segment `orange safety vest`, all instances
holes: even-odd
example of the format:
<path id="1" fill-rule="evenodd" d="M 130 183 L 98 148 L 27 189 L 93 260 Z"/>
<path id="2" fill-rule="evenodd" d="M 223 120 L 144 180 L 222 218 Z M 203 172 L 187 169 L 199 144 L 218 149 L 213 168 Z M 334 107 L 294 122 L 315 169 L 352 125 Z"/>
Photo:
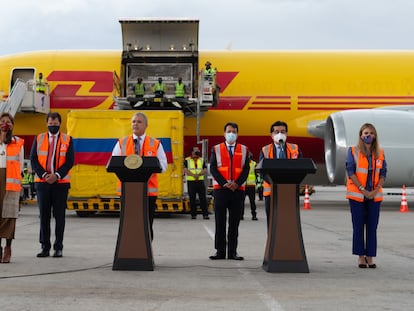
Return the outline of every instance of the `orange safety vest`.
<path id="1" fill-rule="evenodd" d="M 213 147 L 216 155 L 217 163 L 217 168 L 220 173 L 228 182 L 237 180 L 241 174 L 243 170 L 247 156 L 247 147 L 241 144 L 236 144 L 232 159 L 229 154 L 228 149 L 225 143 L 221 143 Z M 213 189 L 222 189 L 215 179 L 213 179 Z M 238 190 L 245 190 L 244 184 L 239 186 Z"/>
<path id="2" fill-rule="evenodd" d="M 286 150 L 287 158 L 290 159 L 297 159 L 299 156 L 299 150 L 298 145 L 290 143 L 286 143 Z M 262 148 L 262 152 L 265 158 L 272 159 L 274 159 L 274 144 L 271 144 L 267 145 Z M 264 179 L 263 184 L 263 195 L 266 196 L 270 196 L 271 194 L 271 185 L 267 182 Z"/>
<path id="3" fill-rule="evenodd" d="M 70 143 L 70 136 L 64 133 L 60 133 L 56 145 L 55 157 L 54 161 L 55 165 L 55 172 L 66 162 L 66 154 L 68 150 Z M 46 131 L 46 133 L 42 133 L 37 136 L 37 151 L 38 161 L 45 171 L 46 170 L 49 145 L 49 135 Z M 66 176 L 62 176 L 62 178 L 56 181 L 59 183 L 70 183 L 70 171 Z M 46 182 L 41 177 L 36 175 L 35 182 Z"/>
<path id="4" fill-rule="evenodd" d="M 21 172 L 20 155 L 21 149 L 24 144 L 24 140 L 20 138 L 15 136 L 9 144 L 7 144 L 6 148 L 6 190 L 8 191 L 21 192 L 21 179 L 22 181 Z"/>
<path id="5" fill-rule="evenodd" d="M 157 153 L 160 143 L 160 141 L 152 137 L 146 136 L 141 149 L 140 150 L 140 156 L 156 157 Z M 133 135 L 129 135 L 119 139 L 119 144 L 121 151 L 121 156 L 126 156 L 135 153 L 134 141 L 133 140 Z M 148 196 L 158 196 L 158 174 L 152 174 L 148 182 L 148 187 L 147 185 L 148 192 Z M 118 184 L 118 194 L 121 195 L 121 181 Z"/>
<path id="6" fill-rule="evenodd" d="M 367 184 L 368 172 L 368 167 L 369 163 L 367 157 L 355 147 L 351 147 L 352 153 L 356 165 L 356 169 L 355 174 L 357 178 L 361 185 L 365 186 Z M 372 157 L 373 169 L 372 179 L 373 189 L 376 188 L 380 179 L 380 170 L 382 169 L 384 160 L 384 153 L 381 148 L 379 156 L 376 160 L 373 154 L 370 156 Z M 352 182 L 351 178 L 347 177 L 347 189 L 346 198 L 361 202 L 365 201 L 364 200 L 364 196 L 357 186 Z M 373 200 L 377 202 L 383 201 L 382 186 L 377 193 Z"/>

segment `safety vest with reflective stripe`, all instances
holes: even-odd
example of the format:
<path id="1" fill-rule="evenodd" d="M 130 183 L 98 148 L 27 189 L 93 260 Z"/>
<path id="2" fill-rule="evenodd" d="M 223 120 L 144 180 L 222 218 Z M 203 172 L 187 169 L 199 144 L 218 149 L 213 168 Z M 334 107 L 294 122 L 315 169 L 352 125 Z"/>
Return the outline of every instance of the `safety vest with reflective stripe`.
<path id="1" fill-rule="evenodd" d="M 40 79 L 37 79 L 36 82 L 36 91 L 39 92 L 45 92 L 46 88 L 46 82 L 44 78 Z"/>
<path id="2" fill-rule="evenodd" d="M 199 174 L 201 173 L 203 169 L 204 159 L 202 158 L 198 158 L 197 161 L 197 169 L 195 164 L 196 162 L 192 157 L 188 157 L 186 158 L 187 164 L 187 168 L 191 173 L 195 174 Z M 194 181 L 195 179 L 195 177 L 190 175 L 187 175 L 186 178 L 187 181 Z M 199 180 L 204 180 L 204 175 L 200 175 L 198 179 Z"/>
<path id="3" fill-rule="evenodd" d="M 185 85 L 182 83 L 177 83 L 175 86 L 176 89 L 175 94 L 176 97 L 184 97 L 185 93 Z"/>
<path id="4" fill-rule="evenodd" d="M 70 136 L 64 133 L 60 133 L 56 145 L 54 162 L 55 172 L 66 162 L 66 155 L 69 147 L 70 141 Z M 37 136 L 37 150 L 38 162 L 45 171 L 47 167 L 47 161 L 49 145 L 49 133 L 42 133 Z M 68 171 L 68 174 L 57 181 L 59 183 L 70 183 L 70 174 Z M 40 177 L 36 175 L 35 182 L 47 182 Z"/>
<path id="5" fill-rule="evenodd" d="M 367 183 L 368 173 L 368 167 L 369 163 L 367 157 L 355 147 L 350 148 L 355 161 L 356 169 L 355 174 L 357 178 L 361 185 L 365 187 Z M 371 160 L 373 165 L 372 176 L 372 181 L 373 189 L 376 188 L 380 179 L 380 172 L 383 166 L 384 158 L 384 153 L 382 149 L 380 149 L 379 156 L 376 160 L 373 154 L 371 156 Z M 357 186 L 352 181 L 348 176 L 347 181 L 347 189 L 346 198 L 361 202 L 365 201 L 364 200 L 364 196 Z M 383 201 L 382 186 L 377 193 L 373 200 L 377 202 Z"/>
<path id="6" fill-rule="evenodd" d="M 143 96 L 145 93 L 144 85 L 141 83 L 137 83 L 135 86 L 134 90 L 134 94 L 139 96 Z"/>
<path id="7" fill-rule="evenodd" d="M 146 136 L 141 148 L 140 149 L 140 156 L 156 157 L 160 142 L 160 141 L 152 137 Z M 132 135 L 130 135 L 119 139 L 119 144 L 121 151 L 121 155 L 124 156 L 130 155 L 135 153 L 135 147 Z M 148 182 L 147 191 L 148 189 L 148 196 L 157 196 L 158 192 L 158 174 L 152 174 Z M 121 184 L 119 181 L 118 188 L 118 194 L 121 194 Z"/>
<path id="8" fill-rule="evenodd" d="M 236 147 L 233 153 L 233 157 L 231 158 L 227 147 L 225 143 L 221 143 L 213 147 L 216 155 L 217 164 L 217 168 L 220 173 L 228 182 L 237 180 L 241 174 L 243 170 L 245 163 L 247 155 L 247 147 L 240 144 L 236 144 Z M 213 181 L 213 189 L 223 189 L 214 178 Z M 245 190 L 244 184 L 239 186 L 238 190 Z"/>
<path id="9" fill-rule="evenodd" d="M 290 143 L 286 143 L 286 155 L 288 159 L 297 159 L 299 156 L 299 150 L 298 145 Z M 272 159 L 276 158 L 275 157 L 274 152 L 274 144 L 271 144 L 267 145 L 262 148 L 262 152 L 265 158 Z M 266 196 L 270 196 L 271 194 L 271 185 L 267 182 L 264 179 L 263 186 L 263 195 Z"/>
<path id="10" fill-rule="evenodd" d="M 21 178 L 22 180 L 21 174 L 20 155 L 21 149 L 24 144 L 24 140 L 20 138 L 15 136 L 9 144 L 7 144 L 6 155 L 6 190 L 10 191 L 19 192 L 21 191 Z"/>
<path id="11" fill-rule="evenodd" d="M 256 162 L 252 160 L 251 160 L 249 164 L 249 174 L 246 181 L 246 185 L 255 186 L 256 182 L 256 172 L 255 170 L 256 166 Z"/>

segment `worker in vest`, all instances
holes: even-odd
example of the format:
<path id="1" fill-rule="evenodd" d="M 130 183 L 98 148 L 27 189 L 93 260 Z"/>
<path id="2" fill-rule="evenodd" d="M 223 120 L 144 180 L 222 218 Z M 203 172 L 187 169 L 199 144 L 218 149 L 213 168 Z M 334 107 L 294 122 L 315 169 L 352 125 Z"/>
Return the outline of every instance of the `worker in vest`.
<path id="1" fill-rule="evenodd" d="M 358 145 L 349 148 L 346 161 L 347 181 L 346 186 L 347 190 L 346 197 L 349 201 L 352 219 L 353 233 L 352 254 L 357 255 L 359 268 L 376 268 L 376 264 L 372 261 L 377 252 L 377 228 L 379 220 L 380 206 L 383 199 L 382 188 L 387 172 L 387 164 L 385 159 L 383 150 L 379 147 L 377 131 L 373 125 L 365 122 L 359 130 Z"/>
<path id="2" fill-rule="evenodd" d="M 0 262 L 9 264 L 11 256 L 11 249 L 12 241 L 15 237 L 16 219 L 17 219 L 20 205 L 19 203 L 21 190 L 21 174 L 24 158 L 24 140 L 12 134 L 14 126 L 14 119 L 11 114 L 4 112 L 0 114 Z M 7 240 L 3 251 L 2 239 Z"/>
<path id="3" fill-rule="evenodd" d="M 117 156 L 126 156 L 134 153 L 146 157 L 157 157 L 161 167 L 161 172 L 166 172 L 168 164 L 165 152 L 160 140 L 147 135 L 145 131 L 148 126 L 148 118 L 143 112 L 137 112 L 132 116 L 131 120 L 132 134 L 119 139 L 112 152 L 112 155 Z M 153 239 L 153 225 L 154 215 L 157 207 L 156 203 L 158 192 L 158 175 L 153 173 L 148 182 L 148 196 L 149 218 L 151 239 Z M 121 184 L 119 183 L 118 193 L 121 194 Z"/>
<path id="4" fill-rule="evenodd" d="M 43 74 L 41 73 L 39 73 L 38 78 L 36 81 L 36 92 L 42 93 L 45 94 L 46 90 L 46 79 L 43 78 Z"/>
<path id="5" fill-rule="evenodd" d="M 203 215 L 203 219 L 209 220 L 207 205 L 206 192 L 206 187 L 204 179 L 205 175 L 207 172 L 207 167 L 205 162 L 201 155 L 200 149 L 196 146 L 194 146 L 191 151 L 191 156 L 187 157 L 184 162 L 184 172 L 186 176 L 188 193 L 190 201 L 191 215 L 192 219 L 196 219 L 197 214 L 197 210 L 196 197 L 198 195 L 200 205 Z"/>
<path id="6" fill-rule="evenodd" d="M 205 64 L 204 74 L 207 75 L 214 75 L 215 77 L 216 73 L 216 69 L 211 67 L 211 65 L 212 65 L 210 61 L 207 61 Z"/>
<path id="7" fill-rule="evenodd" d="M 182 83 L 182 79 L 183 78 L 179 77 L 178 81 L 175 86 L 175 97 L 178 98 L 184 98 L 184 97 L 186 93 L 186 88 L 185 84 Z"/>
<path id="8" fill-rule="evenodd" d="M 143 83 L 142 82 L 142 78 L 138 78 L 137 81 L 137 82 L 134 87 L 134 93 L 136 98 L 142 98 L 144 96 L 145 92 L 145 87 Z"/>
<path id="9" fill-rule="evenodd" d="M 37 199 L 40 215 L 40 236 L 41 250 L 36 256 L 41 258 L 48 257 L 52 245 L 50 240 L 51 230 L 50 224 L 52 214 L 55 219 L 55 241 L 53 245 L 54 252 L 53 257 L 63 257 L 63 241 L 65 226 L 65 214 L 67 207 L 67 199 L 70 186 L 70 171 L 74 164 L 74 153 L 73 140 L 68 134 L 60 132 L 60 128 L 62 120 L 61 115 L 56 112 L 49 112 L 46 117 L 48 131 L 37 135 L 33 143 L 30 156 L 32 169 L 36 173 L 35 184 Z"/>
<path id="10" fill-rule="evenodd" d="M 166 85 L 163 82 L 162 78 L 160 77 L 159 76 L 158 83 L 154 84 L 152 88 L 153 94 L 154 92 L 155 97 L 163 97 L 167 91 L 168 90 Z"/>
<path id="11" fill-rule="evenodd" d="M 215 245 L 216 253 L 208 258 L 212 260 L 225 259 L 227 247 L 227 258 L 234 260 L 241 260 L 245 259 L 237 254 L 238 236 L 238 229 L 240 221 L 242 201 L 244 197 L 244 184 L 247 178 L 249 171 L 249 157 L 247 147 L 236 142 L 238 133 L 238 124 L 229 121 L 224 127 L 224 132 L 225 142 L 215 145 L 212 149 L 210 164 L 210 172 L 214 179 L 213 184 L 214 207 L 215 213 Z M 228 209 L 228 231 L 226 236 L 227 216 Z"/>
<path id="12" fill-rule="evenodd" d="M 294 159 L 301 158 L 302 154 L 298 146 L 298 145 L 286 142 L 287 138 L 288 126 L 286 122 L 282 121 L 276 121 L 271 125 L 270 130 L 270 135 L 272 139 L 272 143 L 263 147 L 260 153 L 259 161 L 265 158 L 270 159 L 286 158 L 290 159 Z M 270 208 L 271 186 L 271 180 L 267 175 L 263 175 L 264 182 L 263 185 L 263 193 L 265 201 L 265 206 L 267 221 L 267 226 L 269 226 Z"/>
<path id="13" fill-rule="evenodd" d="M 245 202 L 246 196 L 249 198 L 252 220 L 258 220 L 256 210 L 255 198 L 256 196 L 256 162 L 252 159 L 252 155 L 253 154 L 249 153 L 250 160 L 249 167 L 249 174 L 246 181 L 245 186 L 245 194 L 243 199 L 241 220 L 244 220 L 244 216 Z"/>
<path id="14" fill-rule="evenodd" d="M 32 174 L 29 172 L 27 167 L 24 167 L 22 174 L 22 178 L 23 196 L 23 201 L 27 200 L 29 197 L 30 185 L 32 178 Z"/>

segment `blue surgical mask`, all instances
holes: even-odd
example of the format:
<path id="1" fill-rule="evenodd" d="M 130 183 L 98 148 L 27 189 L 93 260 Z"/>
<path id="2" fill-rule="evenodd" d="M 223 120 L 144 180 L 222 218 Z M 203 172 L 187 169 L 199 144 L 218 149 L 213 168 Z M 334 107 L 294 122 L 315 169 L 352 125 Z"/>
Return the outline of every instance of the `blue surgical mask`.
<path id="1" fill-rule="evenodd" d="M 374 138 L 375 137 L 371 135 L 367 135 L 363 137 L 363 139 L 364 143 L 369 144 L 371 144 L 373 142 Z"/>
<path id="2" fill-rule="evenodd" d="M 226 140 L 228 143 L 232 143 L 236 141 L 237 137 L 237 134 L 229 132 L 230 133 L 226 133 L 225 136 Z"/>

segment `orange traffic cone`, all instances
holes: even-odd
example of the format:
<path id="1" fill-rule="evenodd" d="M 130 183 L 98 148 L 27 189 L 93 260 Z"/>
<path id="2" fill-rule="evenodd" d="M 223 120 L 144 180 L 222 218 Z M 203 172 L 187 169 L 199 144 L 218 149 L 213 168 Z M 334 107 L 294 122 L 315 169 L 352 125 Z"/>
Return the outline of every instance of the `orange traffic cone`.
<path id="1" fill-rule="evenodd" d="M 402 196 L 400 208 L 400 212 L 409 212 L 408 207 L 408 205 L 406 197 L 406 189 L 405 185 L 403 185 L 402 192 Z"/>
<path id="2" fill-rule="evenodd" d="M 303 209 L 307 210 L 311 209 L 309 194 L 308 184 L 307 186 L 306 184 L 305 191 L 304 204 Z"/>

